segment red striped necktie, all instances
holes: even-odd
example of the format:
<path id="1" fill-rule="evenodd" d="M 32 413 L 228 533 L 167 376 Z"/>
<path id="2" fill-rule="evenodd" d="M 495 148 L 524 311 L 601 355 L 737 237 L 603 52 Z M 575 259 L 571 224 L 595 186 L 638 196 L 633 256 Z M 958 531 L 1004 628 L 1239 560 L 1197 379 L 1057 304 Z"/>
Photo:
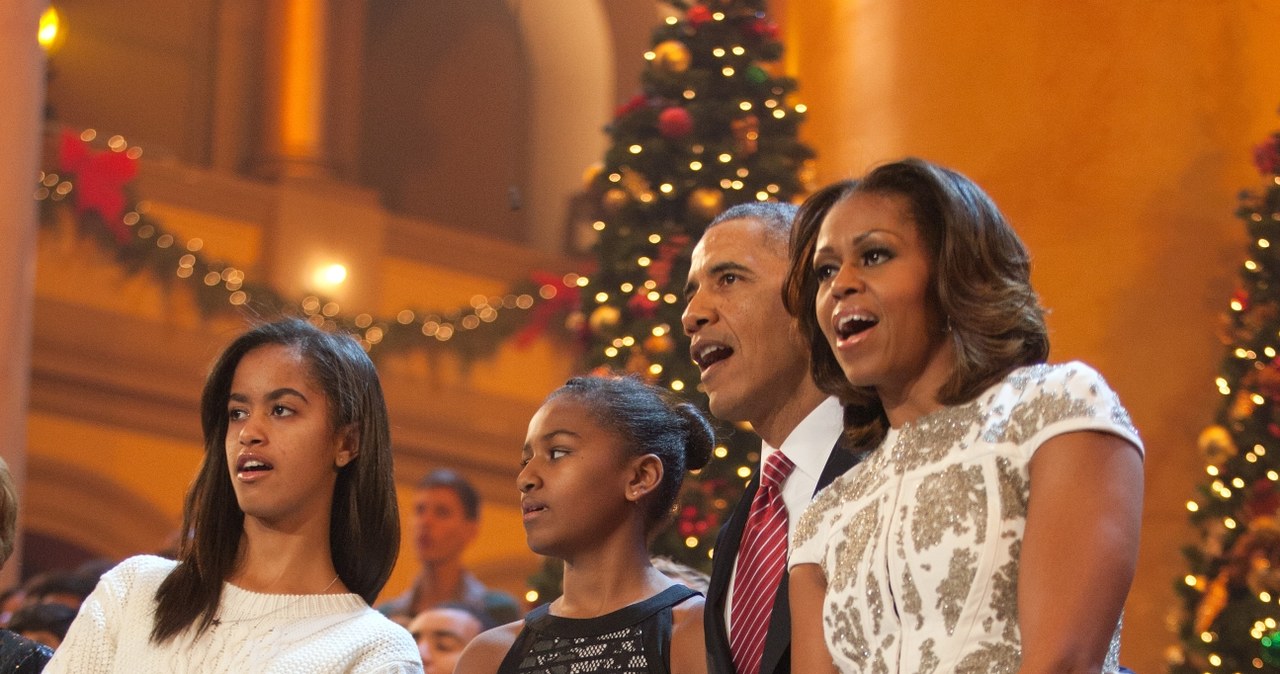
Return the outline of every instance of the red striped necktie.
<path id="1" fill-rule="evenodd" d="M 788 515 L 781 491 L 782 483 L 796 466 L 782 451 L 774 451 L 762 467 L 759 486 L 753 499 L 738 554 L 732 596 L 730 649 L 737 674 L 758 674 L 775 596 L 785 568 L 788 540 Z"/>

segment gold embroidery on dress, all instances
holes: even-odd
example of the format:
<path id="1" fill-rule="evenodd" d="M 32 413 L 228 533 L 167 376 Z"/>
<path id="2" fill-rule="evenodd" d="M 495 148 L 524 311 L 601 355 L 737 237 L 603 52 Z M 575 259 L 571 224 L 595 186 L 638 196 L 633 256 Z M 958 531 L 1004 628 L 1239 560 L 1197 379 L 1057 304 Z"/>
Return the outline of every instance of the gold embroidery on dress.
<path id="1" fill-rule="evenodd" d="M 909 568 L 904 571 L 902 580 L 903 590 L 902 611 L 904 615 L 914 615 L 916 619 L 915 630 L 923 629 L 924 621 L 922 612 L 923 602 L 919 591 Z"/>
<path id="2" fill-rule="evenodd" d="M 882 625 L 884 609 L 884 605 L 877 576 L 874 571 L 869 571 L 867 575 L 867 579 L 865 584 L 867 604 L 872 617 L 872 632 L 879 635 L 882 631 Z"/>
<path id="3" fill-rule="evenodd" d="M 953 635 L 977 573 L 978 554 L 967 548 L 958 548 L 953 551 L 950 561 L 948 576 L 937 586 L 938 596 L 935 606 L 943 615 L 945 627 L 948 635 Z"/>
<path id="4" fill-rule="evenodd" d="M 1001 499 L 1001 517 L 1006 522 L 1024 520 L 1026 516 L 1029 492 L 1028 481 L 1021 471 L 1017 469 L 1007 457 L 1000 456 L 996 460 Z"/>
<path id="5" fill-rule="evenodd" d="M 1018 561 L 1020 557 L 1021 540 L 1017 540 L 1010 545 L 1007 563 L 998 568 L 992 579 L 992 593 L 989 605 L 996 619 L 1003 622 L 1004 628 L 1001 636 L 1005 641 L 1015 645 L 1020 645 L 1020 637 L 1017 626 L 1018 620 L 1017 590 L 1018 582 Z"/>
<path id="6" fill-rule="evenodd" d="M 990 441 L 1022 444 L 1046 426 L 1063 420 L 1095 416 L 1093 408 L 1087 400 L 1074 398 L 1067 392 L 1059 393 L 1042 392 L 1031 400 L 1023 401 L 1014 407 L 1003 423 L 993 425 L 988 434 L 995 434 L 995 438 L 983 438 Z"/>
<path id="7" fill-rule="evenodd" d="M 920 655 L 920 664 L 916 674 L 934 674 L 940 664 L 940 660 L 935 651 L 936 642 L 934 638 L 927 638 L 919 645 Z"/>
<path id="8" fill-rule="evenodd" d="M 827 646 L 837 648 L 843 656 L 857 665 L 860 670 L 864 667 L 870 655 L 870 648 L 861 629 L 862 622 L 860 613 L 852 597 L 847 597 L 842 606 L 835 601 L 829 602 L 826 620 L 827 630 L 831 637 Z"/>
<path id="9" fill-rule="evenodd" d="M 843 592 L 856 582 L 858 571 L 862 566 L 862 561 L 871 552 L 880 527 L 877 504 L 873 502 L 868 504 L 846 523 L 836 538 L 833 563 L 835 568 L 824 569 L 829 580 L 828 592 L 833 590 Z M 824 555 L 824 565 L 829 556 Z"/>
<path id="10" fill-rule="evenodd" d="M 1021 657 L 1020 648 L 1006 643 L 988 642 L 982 644 L 963 658 L 955 670 L 956 674 L 1014 674 L 1020 665 Z"/>
<path id="11" fill-rule="evenodd" d="M 892 448 L 891 457 L 894 471 L 900 475 L 941 460 L 955 444 L 960 443 L 982 417 L 981 411 L 977 403 L 970 403 L 962 406 L 943 408 L 902 426 L 898 440 Z"/>
<path id="12" fill-rule="evenodd" d="M 988 497 L 982 468 L 978 466 L 964 467 L 955 463 L 940 472 L 925 477 L 917 489 L 915 497 L 916 507 L 912 525 L 912 538 L 917 554 L 941 543 L 944 533 L 949 530 L 960 537 L 973 531 L 972 540 L 974 544 L 984 544 L 986 535 Z"/>

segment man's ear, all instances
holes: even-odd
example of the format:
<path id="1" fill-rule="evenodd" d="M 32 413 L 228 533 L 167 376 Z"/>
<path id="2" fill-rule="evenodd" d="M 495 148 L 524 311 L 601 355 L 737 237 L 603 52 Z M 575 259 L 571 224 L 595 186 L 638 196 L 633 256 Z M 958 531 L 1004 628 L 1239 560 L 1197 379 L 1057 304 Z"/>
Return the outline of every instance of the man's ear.
<path id="1" fill-rule="evenodd" d="M 656 454 L 646 454 L 632 460 L 626 494 L 628 501 L 637 502 L 658 488 L 662 481 L 664 473 L 664 468 L 661 460 Z"/>
<path id="2" fill-rule="evenodd" d="M 359 433 L 355 424 L 352 424 L 344 429 L 340 430 L 337 438 L 338 442 L 337 449 L 335 456 L 335 468 L 340 469 L 346 466 L 358 456 L 360 443 L 359 440 Z"/>

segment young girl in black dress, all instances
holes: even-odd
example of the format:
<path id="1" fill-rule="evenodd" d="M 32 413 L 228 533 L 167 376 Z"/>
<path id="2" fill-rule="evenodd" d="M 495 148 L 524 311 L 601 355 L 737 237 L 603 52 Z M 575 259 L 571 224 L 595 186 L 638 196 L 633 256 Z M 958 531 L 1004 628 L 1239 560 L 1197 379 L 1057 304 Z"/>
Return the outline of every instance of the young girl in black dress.
<path id="1" fill-rule="evenodd" d="M 532 551 L 564 561 L 563 595 L 518 621 L 483 633 L 472 642 L 457 665 L 459 674 L 525 673 L 574 670 L 616 673 L 700 673 L 706 672 L 701 595 L 665 576 L 651 566 L 647 544 L 656 529 L 667 521 L 687 470 L 700 468 L 709 460 L 714 438 L 710 424 L 692 404 L 676 401 L 659 389 L 629 377 L 577 377 L 552 393 L 530 422 L 517 479 L 528 543 Z"/>

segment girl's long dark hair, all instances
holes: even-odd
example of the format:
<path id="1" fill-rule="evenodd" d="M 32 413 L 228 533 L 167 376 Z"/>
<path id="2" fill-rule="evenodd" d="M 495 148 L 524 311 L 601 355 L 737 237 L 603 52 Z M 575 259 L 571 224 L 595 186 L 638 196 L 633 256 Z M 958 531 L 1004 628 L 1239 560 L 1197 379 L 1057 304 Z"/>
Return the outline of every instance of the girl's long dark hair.
<path id="1" fill-rule="evenodd" d="M 243 516 L 231 483 L 225 448 L 231 383 L 240 360 L 253 349 L 268 345 L 284 345 L 297 349 L 311 368 L 309 374 L 328 396 L 331 427 L 335 430 L 349 428 L 357 435 L 359 451 L 353 460 L 338 471 L 331 512 L 330 545 L 333 564 L 345 586 L 371 604 L 390 576 L 399 548 L 399 517 L 394 485 L 388 416 L 376 368 L 358 344 L 347 336 L 327 333 L 302 320 L 288 319 L 257 326 L 233 341 L 215 362 L 202 393 L 201 410 L 205 455 L 196 479 L 186 497 L 179 564 L 156 591 L 157 606 L 151 640 L 159 645 L 195 625 L 198 634 L 207 629 L 216 616 L 224 581 L 233 573 L 243 532 Z"/>

